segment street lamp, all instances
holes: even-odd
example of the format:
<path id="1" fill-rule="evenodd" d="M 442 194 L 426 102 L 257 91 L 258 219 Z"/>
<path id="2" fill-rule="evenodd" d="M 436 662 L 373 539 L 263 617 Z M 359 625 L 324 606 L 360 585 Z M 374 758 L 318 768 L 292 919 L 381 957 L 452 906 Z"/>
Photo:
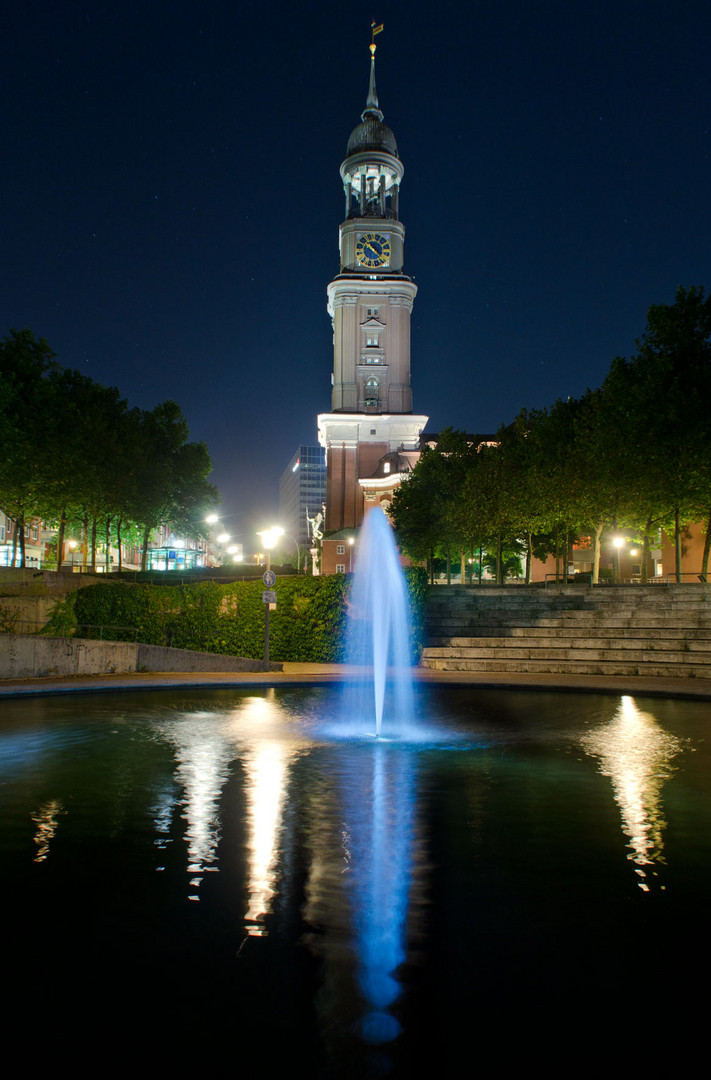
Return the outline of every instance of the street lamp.
<path id="1" fill-rule="evenodd" d="M 616 583 L 619 584 L 621 579 L 620 558 L 621 549 L 625 543 L 625 537 L 617 535 L 613 537 L 613 544 L 616 551 Z"/>
<path id="2" fill-rule="evenodd" d="M 271 550 L 275 547 L 284 530 L 277 526 L 270 529 L 261 531 L 257 533 L 266 552 L 266 569 L 263 579 L 266 590 L 271 590 L 275 582 L 275 576 L 271 570 L 270 563 Z M 264 657 L 264 671 L 269 670 L 269 628 L 270 610 L 277 605 L 269 596 L 266 591 L 262 596 L 265 604 L 265 634 Z"/>
<path id="3" fill-rule="evenodd" d="M 284 534 L 284 530 L 277 526 L 275 526 L 269 529 L 261 531 L 257 533 L 261 540 L 263 546 L 266 552 L 267 570 L 270 570 L 270 553 L 274 548 L 278 542 L 279 538 Z"/>
<path id="4" fill-rule="evenodd" d="M 349 548 L 349 574 L 352 570 L 352 559 L 353 549 L 355 542 L 355 537 L 351 536 L 348 540 Z"/>

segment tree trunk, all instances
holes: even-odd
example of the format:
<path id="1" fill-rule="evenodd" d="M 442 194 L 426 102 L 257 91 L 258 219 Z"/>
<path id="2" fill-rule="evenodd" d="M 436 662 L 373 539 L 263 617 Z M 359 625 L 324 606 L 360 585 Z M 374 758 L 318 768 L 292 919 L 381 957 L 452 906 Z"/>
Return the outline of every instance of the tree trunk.
<path id="1" fill-rule="evenodd" d="M 640 578 L 641 584 L 648 584 L 648 566 L 651 547 L 650 542 L 651 518 L 648 518 L 645 524 L 643 545 L 641 571 L 641 576 Z"/>
<path id="2" fill-rule="evenodd" d="M 122 554 L 121 531 L 122 518 L 120 516 L 117 523 L 117 538 L 118 560 L 118 572 L 121 573 L 122 571 Z"/>
<path id="3" fill-rule="evenodd" d="M 478 583 L 480 587 L 482 583 L 482 563 L 483 551 L 481 543 L 479 547 L 478 566 Z"/>
<path id="4" fill-rule="evenodd" d="M 709 555 L 711 551 L 711 514 L 710 512 L 706 534 L 704 548 L 702 557 L 701 576 L 702 581 L 706 582 L 708 579 L 708 569 Z"/>
<path id="5" fill-rule="evenodd" d="M 446 564 L 447 570 L 447 584 L 451 586 L 451 549 L 448 544 L 447 551 L 447 560 Z"/>
<path id="6" fill-rule="evenodd" d="M 601 535 L 605 524 L 601 522 L 595 527 L 593 550 L 592 584 L 599 584 L 599 572 L 601 553 Z"/>
<path id="7" fill-rule="evenodd" d="M 466 565 L 465 550 L 460 548 L 460 569 L 461 583 L 462 585 L 466 584 Z"/>
<path id="8" fill-rule="evenodd" d="M 13 522 L 13 537 L 12 552 L 11 567 L 15 568 L 16 564 L 17 552 L 17 545 L 18 535 L 17 531 L 18 527 L 16 519 Z"/>
<path id="9" fill-rule="evenodd" d="M 525 585 L 531 585 L 532 541 L 532 536 L 529 530 L 526 535 L 526 556 L 525 579 Z"/>
<path id="10" fill-rule="evenodd" d="M 88 549 L 88 516 L 85 511 L 83 522 L 82 551 L 82 572 L 86 573 L 87 569 Z"/>
<path id="11" fill-rule="evenodd" d="M 105 557 L 105 571 L 108 575 L 110 571 L 110 529 L 111 517 L 107 515 L 106 524 L 106 534 Z"/>
<path id="12" fill-rule="evenodd" d="M 151 528 L 149 526 L 146 526 L 144 531 L 141 560 L 141 571 L 145 572 L 147 568 L 147 551 Z"/>
<path id="13" fill-rule="evenodd" d="M 61 571 L 62 567 L 64 551 L 64 539 L 66 528 L 66 507 L 62 507 L 57 538 L 57 571 Z"/>
<path id="14" fill-rule="evenodd" d="M 679 584 L 682 580 L 682 565 L 681 542 L 680 512 L 678 506 L 675 510 L 675 559 L 676 579 Z"/>
<path id="15" fill-rule="evenodd" d="M 97 530 L 97 521 L 96 517 L 92 517 L 91 549 L 91 572 L 96 574 L 96 552 Z"/>
<path id="16" fill-rule="evenodd" d="M 555 580 L 556 584 L 559 584 L 559 531 L 558 525 L 556 525 L 555 532 L 554 548 L 555 564 Z"/>
<path id="17" fill-rule="evenodd" d="M 504 580 L 503 576 L 502 557 L 502 533 L 500 529 L 497 536 L 496 574 L 496 581 L 497 585 L 502 585 Z"/>
<path id="18" fill-rule="evenodd" d="M 19 530 L 20 563 L 23 568 L 26 564 L 25 545 L 25 516 L 23 511 L 20 515 L 17 526 Z"/>

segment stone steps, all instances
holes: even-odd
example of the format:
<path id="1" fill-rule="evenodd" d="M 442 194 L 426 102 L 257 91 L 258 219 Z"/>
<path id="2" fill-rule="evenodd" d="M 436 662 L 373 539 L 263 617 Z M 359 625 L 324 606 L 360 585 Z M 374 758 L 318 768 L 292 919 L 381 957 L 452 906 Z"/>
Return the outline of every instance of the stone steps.
<path id="1" fill-rule="evenodd" d="M 427 643 L 422 658 L 422 667 L 444 671 L 519 672 L 677 676 L 711 678 L 711 585 L 580 589 L 561 587 L 555 589 L 495 588 L 437 587 L 430 591 L 427 615 Z"/>
<path id="2" fill-rule="evenodd" d="M 428 641 L 431 646 L 442 645 L 449 642 L 456 645 L 478 642 L 486 644 L 503 643 L 509 641 L 514 644 L 520 638 L 534 639 L 544 643 L 551 643 L 564 637 L 562 627 L 560 633 L 552 633 L 550 628 L 537 626 L 504 628 L 500 627 L 484 627 L 478 626 L 476 634 L 455 636 L 430 634 Z M 593 628 L 585 627 L 585 637 L 592 640 L 616 638 L 652 641 L 663 639 L 673 641 L 711 641 L 711 628 L 665 627 L 634 627 L 635 632 L 622 635 L 611 633 L 615 628 L 598 626 Z M 577 642 L 579 635 L 570 635 L 570 627 L 564 628 L 571 643 Z"/>
<path id="3" fill-rule="evenodd" d="M 451 660 L 446 659 L 429 661 L 423 658 L 422 666 L 428 670 L 451 671 L 558 674 L 655 676 L 673 678 L 711 678 L 711 665 L 682 664 L 669 664 L 652 662 L 636 663 L 626 663 L 611 661 L 584 662 L 580 661 L 540 660 Z"/>
<path id="4" fill-rule="evenodd" d="M 442 635 L 450 636 L 460 628 L 461 635 L 479 635 L 497 633 L 504 636 L 524 632 L 533 627 L 545 631 L 563 631 L 569 633 L 594 633 L 611 628 L 628 632 L 638 631 L 642 633 L 658 631 L 676 630 L 711 633 L 711 619 L 667 616 L 662 618 L 598 618 L 594 620 L 557 618 L 537 618 L 533 615 L 529 617 L 523 615 L 517 619 L 475 618 L 427 618 L 427 626 L 433 635 L 437 633 L 438 628 L 442 628 Z"/>
<path id="5" fill-rule="evenodd" d="M 571 639 L 551 637 L 534 639 L 502 637 L 478 638 L 453 638 L 450 642 L 426 647 L 428 657 L 454 656 L 471 658 L 478 657 L 491 657 L 494 650 L 514 659 L 524 657 L 565 656 L 575 660 L 578 656 L 584 660 L 596 659 L 600 653 L 600 659 L 609 659 L 601 654 L 607 652 L 619 652 L 631 659 L 630 653 L 640 654 L 652 652 L 657 653 L 661 652 L 683 657 L 690 652 L 698 653 L 699 662 L 711 657 L 711 642 L 685 642 L 680 645 L 679 639 L 659 638 L 655 643 L 637 638 L 630 639 L 609 637 L 597 638 L 575 642 Z"/>

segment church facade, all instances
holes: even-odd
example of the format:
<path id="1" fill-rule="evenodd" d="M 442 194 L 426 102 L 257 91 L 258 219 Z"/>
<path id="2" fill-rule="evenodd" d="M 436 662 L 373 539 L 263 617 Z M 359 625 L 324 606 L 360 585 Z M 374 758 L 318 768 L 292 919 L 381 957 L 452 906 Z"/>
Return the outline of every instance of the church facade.
<path id="1" fill-rule="evenodd" d="M 404 171 L 392 130 L 386 124 L 377 97 L 375 74 L 375 46 L 372 42 L 367 102 L 359 123 L 351 133 L 340 172 L 344 190 L 345 216 L 339 230 L 340 270 L 326 291 L 333 331 L 332 411 L 318 416 L 318 438 L 326 453 L 326 510 L 322 554 L 322 573 L 348 572 L 345 551 L 369 507 L 378 504 L 387 507 L 396 487 L 416 463 L 421 434 L 429 417 L 413 413 L 410 354 L 410 322 L 417 286 L 404 272 L 405 227 L 400 218 L 400 189 Z"/>

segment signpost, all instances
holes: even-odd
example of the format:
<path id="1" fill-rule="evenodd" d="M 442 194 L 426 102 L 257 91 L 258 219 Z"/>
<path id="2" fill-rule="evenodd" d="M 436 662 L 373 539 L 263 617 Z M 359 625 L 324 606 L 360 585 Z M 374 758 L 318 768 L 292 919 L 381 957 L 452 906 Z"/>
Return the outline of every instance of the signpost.
<path id="1" fill-rule="evenodd" d="M 269 552 L 267 552 L 267 563 L 268 567 L 263 576 L 263 582 L 265 586 L 262 595 L 262 601 L 265 605 L 265 637 L 264 660 L 264 670 L 269 670 L 269 627 L 270 611 L 275 610 L 277 603 L 277 597 L 276 592 L 273 588 L 276 581 L 276 573 L 269 568 Z"/>

